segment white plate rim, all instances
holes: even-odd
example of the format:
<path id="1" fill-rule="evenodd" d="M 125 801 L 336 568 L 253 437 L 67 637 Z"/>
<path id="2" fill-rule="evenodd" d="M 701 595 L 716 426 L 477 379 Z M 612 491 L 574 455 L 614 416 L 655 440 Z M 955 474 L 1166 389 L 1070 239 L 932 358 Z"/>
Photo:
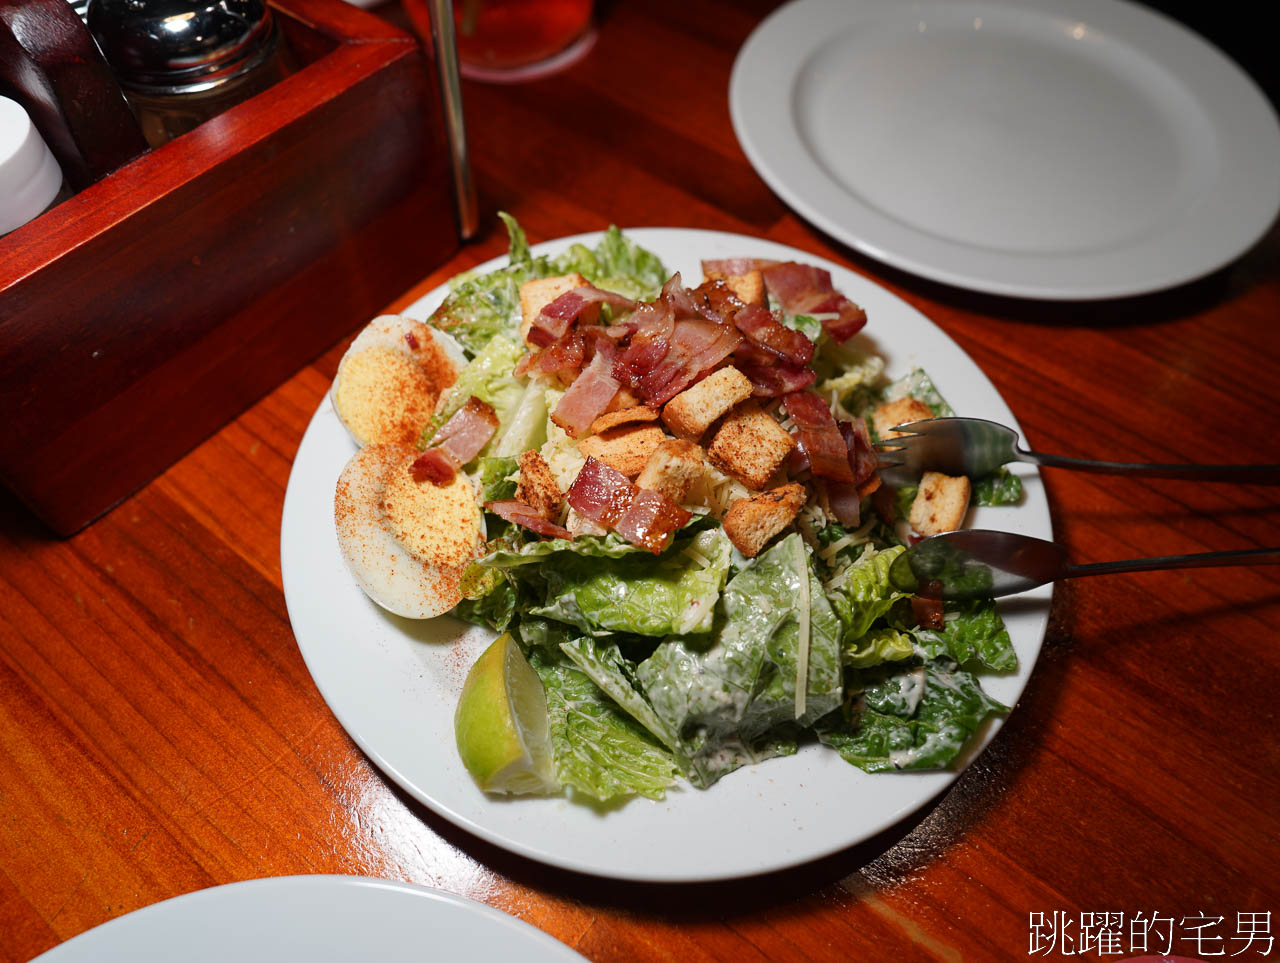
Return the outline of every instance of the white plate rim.
<path id="1" fill-rule="evenodd" d="M 753 32 L 736 56 L 730 79 L 730 114 L 737 137 L 752 166 L 786 204 L 831 236 L 877 260 L 910 273 L 962 288 L 1002 295 L 1047 300 L 1095 300 L 1147 294 L 1199 279 L 1229 264 L 1251 248 L 1269 229 L 1280 210 L 1280 125 L 1270 103 L 1242 69 L 1204 39 L 1164 15 L 1123 0 L 961 0 L 948 4 L 952 17 L 971 9 L 985 17 L 1004 8 L 1025 15 L 1030 11 L 1083 23 L 1112 35 L 1161 67 L 1201 104 L 1224 159 L 1221 173 L 1168 232 L 1078 254 L 986 250 L 931 234 L 881 212 L 838 184 L 804 146 L 788 103 L 800 70 L 832 33 L 889 7 L 905 18 L 936 7 L 945 0 L 928 0 L 907 4 L 884 0 L 795 0 L 770 14 Z"/>
<path id="2" fill-rule="evenodd" d="M 492 844 L 548 865 L 596 876 L 642 882 L 707 882 L 752 876 L 803 864 L 863 842 L 923 806 L 950 786 L 961 770 L 868 775 L 819 746 L 731 774 L 707 792 L 688 789 L 670 794 L 663 804 L 637 798 L 619 811 L 603 814 L 565 800 L 498 800 L 483 796 L 465 774 L 452 743 L 451 704 L 442 707 L 430 694 L 456 697 L 470 660 L 493 635 L 474 626 L 465 629 L 451 648 L 437 651 L 416 640 L 445 629 L 388 616 L 365 598 L 345 571 L 332 528 L 332 487 L 354 445 L 338 422 L 327 395 L 316 410 L 298 450 L 286 492 L 281 531 L 281 568 L 286 604 L 301 654 L 320 692 L 341 725 L 379 769 L 431 811 Z M 950 378 L 930 372 L 942 393 L 959 411 L 1019 426 L 987 377 L 944 332 L 899 297 L 833 261 L 774 241 L 723 232 L 678 228 L 634 228 L 625 234 L 662 257 L 667 268 L 697 268 L 691 257 L 753 256 L 796 259 L 830 270 L 836 287 L 868 310 L 870 332 L 876 333 L 876 318 L 928 334 L 891 367 L 891 374 L 906 373 L 920 350 L 956 360 Z M 708 837 L 718 829 L 710 821 L 701 834 L 689 831 L 687 814 L 692 808 L 701 819 L 714 807 L 733 806 L 740 816 L 762 819 L 759 806 L 778 813 L 795 801 L 784 782 L 788 766 L 811 784 L 834 778 L 843 790 L 869 780 L 884 780 L 875 818 L 821 840 L 803 831 L 832 818 L 821 814 L 827 799 L 807 788 L 805 802 L 819 814 L 817 823 L 805 823 L 805 814 L 782 813 L 779 820 L 792 819 L 794 831 L 769 822 L 753 824 L 753 833 L 778 832 L 756 853 L 730 839 Z M 1050 586 L 1027 593 L 1009 623 L 1021 666 L 1015 675 L 984 678 L 984 688 L 1007 705 L 1015 705 L 1028 681 L 1047 628 Z M 1028 494 L 1021 507 L 978 509 L 975 524 L 1051 539 L 1051 520 L 1040 476 L 1031 466 L 1016 466 Z M 430 733 L 448 744 L 427 749 L 444 768 L 431 770 L 404 743 L 400 727 L 418 721 L 397 716 L 416 702 L 416 709 L 442 720 L 447 708 L 450 725 L 437 724 Z M 359 621 L 363 637 L 377 636 L 376 645 L 359 639 L 360 652 L 401 663 L 399 675 L 356 657 L 351 637 L 334 637 L 337 616 Z M 595 243 L 599 231 L 534 245 L 535 253 L 558 253 L 574 243 Z M 443 285 L 405 309 L 407 315 L 424 318 L 445 295 Z M 624 838 L 651 825 L 660 837 L 632 850 L 617 848 Z M 664 836 L 676 824 L 652 813 L 677 805 L 684 807 L 677 839 Z M 345 599 L 336 613 L 308 605 L 318 586 L 323 599 Z M 370 671 L 386 671 L 384 684 L 360 697 Z M 971 762 L 1002 724 L 994 719 L 965 763 Z M 315 516 L 323 499 L 328 506 L 326 530 L 317 542 Z M 547 840 L 565 818 L 586 838 L 566 834 Z M 505 254 L 470 270 L 480 272 L 505 264 Z M 714 858 L 702 858 L 698 845 L 715 847 Z M 964 404 L 968 395 L 983 399 L 980 407 Z"/>
<path id="3" fill-rule="evenodd" d="M 282 939 L 296 934 L 292 927 L 307 925 L 307 920 L 290 918 L 299 900 L 339 900 L 348 904 L 359 898 L 366 913 L 372 904 L 399 927 L 411 927 L 425 942 L 406 946 L 402 959 L 419 959 L 427 937 L 440 931 L 431 927 L 445 920 L 486 941 L 489 951 L 505 950 L 542 963 L 583 959 L 576 951 L 531 924 L 478 901 L 414 883 L 370 877 L 330 874 L 315 874 L 252 879 L 208 887 L 157 902 L 105 922 L 59 944 L 34 959 L 31 963 L 77 963 L 107 959 L 132 959 L 123 951 L 161 951 L 166 929 L 179 924 L 188 926 L 206 921 L 220 924 L 201 934 L 203 943 L 195 955 L 202 959 L 222 958 L 219 933 L 227 933 L 226 926 L 269 919 L 283 922 Z M 369 940 L 353 930 L 349 946 L 333 945 L 333 960 L 357 958 Z M 263 962 L 280 959 L 277 948 L 264 947 Z M 191 959 L 190 950 L 180 953 L 168 945 L 177 958 Z M 411 897 L 405 901 L 385 899 L 393 894 Z M 254 963 L 252 955 L 239 963 Z"/>

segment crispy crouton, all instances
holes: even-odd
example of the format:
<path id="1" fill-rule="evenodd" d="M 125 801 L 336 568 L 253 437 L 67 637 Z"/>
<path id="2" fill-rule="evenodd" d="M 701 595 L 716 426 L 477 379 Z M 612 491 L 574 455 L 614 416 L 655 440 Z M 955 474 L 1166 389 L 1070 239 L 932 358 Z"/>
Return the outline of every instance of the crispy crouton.
<path id="1" fill-rule="evenodd" d="M 739 403 L 751 397 L 752 383 L 737 369 L 730 366 L 719 369 L 671 399 L 663 409 L 662 418 L 672 432 L 678 436 L 695 439 L 701 436 L 713 422 Z"/>
<path id="2" fill-rule="evenodd" d="M 580 274 L 572 273 L 567 275 L 530 280 L 520 285 L 520 297 L 522 317 L 521 328 L 521 337 L 527 344 L 530 328 L 543 308 L 561 295 L 590 283 Z"/>
<path id="3" fill-rule="evenodd" d="M 923 536 L 929 536 L 955 530 L 961 527 L 968 509 L 971 487 L 968 478 L 961 476 L 949 476 L 936 472 L 927 472 L 922 475 L 919 489 L 909 511 L 909 523 L 916 532 Z"/>
<path id="4" fill-rule="evenodd" d="M 740 300 L 746 304 L 755 304 L 761 306 L 767 306 L 767 301 L 763 276 L 761 272 L 757 269 L 742 275 L 729 275 L 719 272 L 710 272 L 705 274 L 706 279 L 712 281 L 722 281 L 733 293 Z"/>
<path id="5" fill-rule="evenodd" d="M 754 401 L 745 401 L 727 415 L 716 432 L 707 452 L 709 460 L 719 469 L 737 479 L 752 490 L 762 490 L 782 462 L 795 446 L 795 440 L 779 424 Z"/>
<path id="6" fill-rule="evenodd" d="M 805 488 L 796 482 L 734 501 L 724 517 L 723 526 L 726 534 L 735 547 L 746 557 L 755 557 L 769 540 L 790 524 L 807 500 Z"/>
<path id="7" fill-rule="evenodd" d="M 612 412 L 632 407 L 643 406 L 645 403 L 643 399 L 628 387 L 623 386 L 617 392 L 606 408 L 606 412 Z"/>
<path id="8" fill-rule="evenodd" d="M 520 477 L 515 494 L 516 499 L 533 508 L 540 516 L 549 521 L 558 521 L 563 503 L 563 495 L 546 461 L 537 449 L 531 449 L 519 454 Z"/>
<path id="9" fill-rule="evenodd" d="M 663 442 L 653 451 L 635 483 L 638 488 L 658 491 L 678 505 L 684 503 L 694 485 L 706 472 L 701 447 L 687 440 L 670 439 Z"/>
<path id="10" fill-rule="evenodd" d="M 626 424 L 657 421 L 659 413 L 655 408 L 639 405 L 606 412 L 598 417 L 591 425 L 589 432 L 593 434 L 599 434 L 621 425 Z"/>
<path id="11" fill-rule="evenodd" d="M 897 426 L 934 418 L 932 410 L 922 402 L 910 395 L 905 397 L 881 404 L 872 413 L 872 420 L 877 436 L 882 440 L 897 437 L 903 433 L 892 430 Z"/>
<path id="12" fill-rule="evenodd" d="M 585 457 L 593 457 L 621 472 L 629 478 L 633 478 L 641 472 L 652 453 L 667 437 L 658 425 L 646 424 L 642 425 L 624 425 L 599 434 L 588 436 L 578 443 L 579 452 Z"/>

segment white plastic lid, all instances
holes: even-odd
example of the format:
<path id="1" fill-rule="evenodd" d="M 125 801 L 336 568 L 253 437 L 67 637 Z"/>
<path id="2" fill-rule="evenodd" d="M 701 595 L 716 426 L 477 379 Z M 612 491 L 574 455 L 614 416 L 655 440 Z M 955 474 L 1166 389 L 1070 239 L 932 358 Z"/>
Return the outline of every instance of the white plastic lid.
<path id="1" fill-rule="evenodd" d="M 0 235 L 11 231 L 40 215 L 52 202 L 60 190 L 63 177 L 59 166 L 22 106 L 9 98 L 0 96 Z"/>

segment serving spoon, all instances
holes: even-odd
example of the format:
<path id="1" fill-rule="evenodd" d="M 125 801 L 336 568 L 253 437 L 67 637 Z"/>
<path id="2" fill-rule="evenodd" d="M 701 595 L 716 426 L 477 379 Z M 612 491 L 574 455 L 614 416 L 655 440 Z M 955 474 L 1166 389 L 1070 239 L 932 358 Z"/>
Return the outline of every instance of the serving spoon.
<path id="1" fill-rule="evenodd" d="M 1255 564 L 1280 564 L 1280 547 L 1153 557 L 1079 565 L 1068 564 L 1064 547 L 1056 543 L 1014 533 L 986 530 L 959 530 L 925 538 L 894 560 L 888 576 L 897 590 L 945 600 L 964 600 L 994 598 L 1019 593 L 1061 579 L 1127 572 Z"/>

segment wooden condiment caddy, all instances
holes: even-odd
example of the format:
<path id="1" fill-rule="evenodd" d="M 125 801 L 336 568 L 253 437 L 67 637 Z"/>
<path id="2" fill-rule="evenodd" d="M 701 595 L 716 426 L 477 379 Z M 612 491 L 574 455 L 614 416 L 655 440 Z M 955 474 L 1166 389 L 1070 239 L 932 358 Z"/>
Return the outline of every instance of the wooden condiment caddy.
<path id="1" fill-rule="evenodd" d="M 279 0 L 273 8 L 299 69 L 266 91 L 136 159 L 0 240 L 0 478 L 58 534 L 74 533 L 126 497 L 303 365 L 337 342 L 449 256 L 458 247 L 449 162 L 434 79 L 414 39 L 372 15 L 337 0 Z"/>

